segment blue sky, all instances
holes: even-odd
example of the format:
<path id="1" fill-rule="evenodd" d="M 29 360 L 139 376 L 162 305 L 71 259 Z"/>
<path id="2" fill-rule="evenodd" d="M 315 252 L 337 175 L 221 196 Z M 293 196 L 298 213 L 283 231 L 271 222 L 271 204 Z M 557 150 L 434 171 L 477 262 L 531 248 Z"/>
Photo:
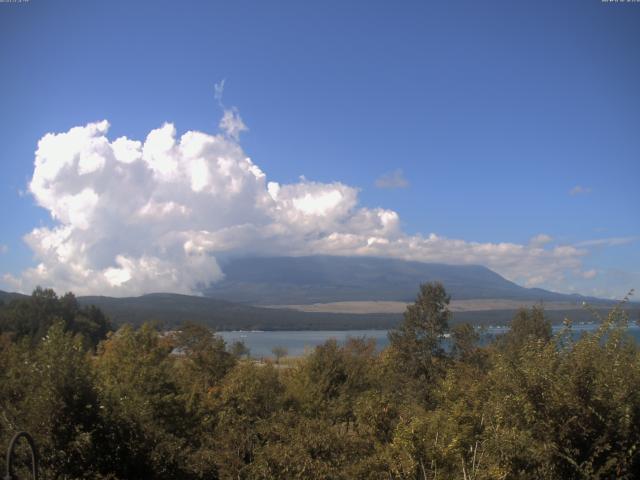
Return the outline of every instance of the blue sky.
<path id="1" fill-rule="evenodd" d="M 640 285 L 640 54 L 640 4 L 603 3 L 599 0 L 515 2 L 505 1 L 412 2 L 368 1 L 103 2 L 32 0 L 25 3 L 0 3 L 0 157 L 2 161 L 0 201 L 4 207 L 0 260 L 1 288 L 29 288 L 24 272 L 47 259 L 47 254 L 26 244 L 23 237 L 39 226 L 52 231 L 66 222 L 29 191 L 38 141 L 44 136 L 105 119 L 111 124 L 106 136 L 112 141 L 121 136 L 144 141 L 150 131 L 171 121 L 179 136 L 191 129 L 221 136 L 218 123 L 225 109 L 239 116 L 249 129 L 241 135 L 241 148 L 273 183 L 296 186 L 295 195 L 309 195 L 306 187 L 339 183 L 357 191 L 358 200 L 347 204 L 348 210 L 382 208 L 397 212 L 400 232 L 379 234 L 391 239 L 435 236 L 451 240 L 415 254 L 417 259 L 482 263 L 523 284 L 616 297 Z M 495 260 L 501 249 L 489 248 L 486 259 L 477 252 L 456 254 L 475 244 L 520 246 L 528 252 L 522 268 L 534 261 L 561 263 L 555 270 L 531 264 L 531 272 L 518 270 L 513 246 L 508 260 Z M 87 273 L 126 267 L 114 260 L 120 252 L 130 260 L 152 254 L 139 248 L 86 258 Z M 300 241 L 317 235 L 360 233 L 357 219 L 341 217 L 318 232 L 300 232 Z M 568 264 L 557 260 L 564 252 L 532 254 L 531 239 L 542 234 L 540 248 L 572 247 Z M 68 274 L 48 274 L 39 280 L 58 288 L 75 288 Z M 311 251 L 274 241 L 267 253 L 290 249 L 300 253 L 333 252 L 327 243 Z M 399 188 L 379 188 L 381 177 L 404 181 Z M 223 108 L 214 97 L 214 85 L 224 79 Z M 88 226 L 95 231 L 108 228 L 101 213 Z M 120 240 L 127 232 L 104 231 L 105 238 Z M 400 247 L 380 253 L 403 256 Z M 340 198 L 350 198 L 352 190 L 340 190 Z M 212 217 L 218 208 L 213 200 L 209 205 Z"/>

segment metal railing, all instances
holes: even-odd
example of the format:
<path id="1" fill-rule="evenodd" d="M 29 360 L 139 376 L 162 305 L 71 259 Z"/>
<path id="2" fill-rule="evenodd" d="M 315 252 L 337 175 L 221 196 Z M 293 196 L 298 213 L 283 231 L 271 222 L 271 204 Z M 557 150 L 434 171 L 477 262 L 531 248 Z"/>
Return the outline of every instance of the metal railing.
<path id="1" fill-rule="evenodd" d="M 14 451 L 17 443 L 20 438 L 24 438 L 30 447 L 31 457 L 31 467 L 32 477 L 34 480 L 38 480 L 38 456 L 34 440 L 28 433 L 23 431 L 24 432 L 19 432 L 14 435 L 9 444 L 6 457 L 6 474 L 3 478 L 3 480 L 18 480 L 13 471 L 13 463 Z"/>

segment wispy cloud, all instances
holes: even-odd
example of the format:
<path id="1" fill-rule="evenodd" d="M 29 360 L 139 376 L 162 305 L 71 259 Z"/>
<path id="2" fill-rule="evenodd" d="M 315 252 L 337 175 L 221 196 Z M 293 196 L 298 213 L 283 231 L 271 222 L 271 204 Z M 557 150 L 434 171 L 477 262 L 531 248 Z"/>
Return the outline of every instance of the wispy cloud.
<path id="1" fill-rule="evenodd" d="M 407 188 L 409 184 L 405 177 L 402 169 L 396 169 L 395 171 L 383 174 L 375 182 L 375 186 L 378 188 L 392 189 L 403 188 Z"/>
<path id="2" fill-rule="evenodd" d="M 219 128 L 235 141 L 238 141 L 241 133 L 248 130 L 247 126 L 244 123 L 236 107 L 228 109 L 225 109 L 223 116 L 219 124 Z"/>
<path id="3" fill-rule="evenodd" d="M 590 187 L 586 187 L 581 185 L 575 185 L 569 192 L 570 195 L 574 196 L 584 194 L 588 194 L 592 192 L 592 190 Z"/>
<path id="4" fill-rule="evenodd" d="M 214 84 L 214 97 L 219 106 L 223 111 L 223 116 L 219 123 L 219 128 L 229 137 L 234 141 L 238 141 L 241 133 L 248 130 L 246 125 L 240 116 L 238 109 L 235 107 L 228 108 L 224 105 L 223 100 L 226 79 L 224 79 Z"/>
<path id="5" fill-rule="evenodd" d="M 223 107 L 222 101 L 224 93 L 225 82 L 226 80 L 224 79 L 219 82 L 215 84 L 214 85 L 214 97 L 218 104 L 222 107 Z"/>
<path id="6" fill-rule="evenodd" d="M 0 244 L 0 254 L 4 254 L 8 253 L 9 249 L 7 245 L 3 244 Z"/>
<path id="7" fill-rule="evenodd" d="M 542 233 L 535 236 L 530 239 L 529 243 L 532 247 L 536 247 L 540 248 L 549 243 L 553 241 L 553 238 L 546 234 Z"/>
<path id="8" fill-rule="evenodd" d="M 599 239 L 595 239 L 583 241 L 576 243 L 575 246 L 580 247 L 587 247 L 610 246 L 615 246 L 627 244 L 634 242 L 640 239 L 640 237 L 636 236 L 629 236 L 625 237 L 612 237 Z"/>

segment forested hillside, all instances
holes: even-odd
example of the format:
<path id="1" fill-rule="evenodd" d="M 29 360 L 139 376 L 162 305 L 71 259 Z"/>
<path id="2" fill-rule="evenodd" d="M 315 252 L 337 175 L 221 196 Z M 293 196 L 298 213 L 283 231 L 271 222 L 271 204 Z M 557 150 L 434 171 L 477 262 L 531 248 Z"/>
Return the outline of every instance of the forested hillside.
<path id="1" fill-rule="evenodd" d="M 59 298 L 52 291 L 36 291 L 30 299 L 2 306 L 0 350 L 0 445 L 6 445 L 12 434 L 23 429 L 32 433 L 40 450 L 44 478 L 91 479 L 493 479 L 582 479 L 637 478 L 640 473 L 640 349 L 625 333 L 626 318 L 623 309 L 613 309 L 598 330 L 574 341 L 570 324 L 555 337 L 542 309 L 521 310 L 514 318 L 511 331 L 488 346 L 479 347 L 477 333 L 470 325 L 450 326 L 449 297 L 440 284 L 425 284 L 390 337 L 390 347 L 379 353 L 370 342 L 354 338 L 342 346 L 330 340 L 302 358 L 259 363 L 247 358 L 242 348 L 230 346 L 206 328 L 189 323 L 173 334 L 162 333 L 149 324 L 137 328 L 123 326 L 113 333 L 100 311 L 77 307 L 71 294 Z M 443 333 L 450 333 L 454 349 L 445 353 L 441 343 Z"/>

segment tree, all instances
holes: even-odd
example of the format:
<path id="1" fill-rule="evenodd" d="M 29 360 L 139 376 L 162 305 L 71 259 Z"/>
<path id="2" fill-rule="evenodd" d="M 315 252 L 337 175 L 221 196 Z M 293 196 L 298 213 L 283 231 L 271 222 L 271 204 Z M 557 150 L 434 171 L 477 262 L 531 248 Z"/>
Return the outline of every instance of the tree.
<path id="1" fill-rule="evenodd" d="M 595 332 L 586 332 L 577 340 L 561 345 L 554 341 L 544 343 L 536 339 L 525 341 L 517 352 L 498 350 L 493 359 L 493 367 L 485 382 L 489 396 L 483 408 L 492 427 L 486 430 L 486 444 L 506 471 L 506 478 L 537 479 L 584 479 L 637 478 L 640 471 L 640 351 L 637 343 L 626 335 L 623 328 L 616 326 L 618 313 L 615 309 Z"/>
<path id="2" fill-rule="evenodd" d="M 108 439 L 110 444 L 116 447 L 108 450 L 109 462 L 117 478 L 149 478 L 188 479 L 193 478 L 188 455 L 193 451 L 193 439 L 189 433 L 198 425 L 188 409 L 174 369 L 173 340 L 169 337 L 163 336 L 150 324 L 145 324 L 137 330 L 127 326 L 122 327 L 100 346 L 95 363 L 98 389 L 106 420 L 111 429 Z"/>
<path id="3" fill-rule="evenodd" d="M 529 310 L 522 308 L 517 312 L 511 323 L 511 330 L 503 336 L 499 343 L 502 348 L 512 352 L 519 352 L 527 344 L 532 342 L 543 345 L 549 342 L 552 337 L 552 330 L 551 323 L 545 318 L 542 306 L 534 306 Z"/>
<path id="4" fill-rule="evenodd" d="M 414 378 L 429 382 L 435 378 L 438 360 L 444 358 L 444 351 L 442 347 L 442 337 L 447 332 L 450 315 L 448 307 L 450 300 L 441 282 L 421 284 L 419 293 L 413 305 L 409 305 L 404 313 L 404 320 L 398 328 L 389 332 L 390 345 L 395 357 L 396 365 L 403 372 Z"/>
<path id="5" fill-rule="evenodd" d="M 207 327 L 193 323 L 186 323 L 175 336 L 175 346 L 183 353 L 185 361 L 181 362 L 188 373 L 192 384 L 201 386 L 202 390 L 206 391 L 221 380 L 235 364 L 235 357 L 227 351 L 225 341 L 220 337 L 216 335 Z"/>
<path id="6" fill-rule="evenodd" d="M 452 353 L 453 357 L 462 361 L 467 361 L 472 358 L 477 349 L 477 344 L 480 338 L 478 333 L 471 324 L 466 323 L 456 325 L 451 329 Z"/>
<path id="7" fill-rule="evenodd" d="M 53 478 L 53 471 L 62 478 L 87 478 L 83 473 L 90 470 L 99 471 L 103 452 L 107 451 L 108 445 L 99 441 L 104 425 L 100 417 L 100 407 L 90 363 L 80 335 L 66 332 L 60 320 L 50 328 L 44 338 L 34 347 L 26 340 L 8 347 L 0 361 L 1 370 L 0 381 L 2 387 L 0 395 L 0 444 L 5 445 L 12 434 L 20 430 L 27 430 L 34 436 L 40 455 L 42 472 L 49 478 Z"/>
<path id="8" fill-rule="evenodd" d="M 61 322 L 65 331 L 82 334 L 88 347 L 95 348 L 99 342 L 105 338 L 108 332 L 112 330 L 111 323 L 101 310 L 94 306 L 81 307 L 73 293 L 69 292 L 59 298 L 52 289 L 44 289 L 37 287 L 30 297 L 15 299 L 3 308 L 0 317 L 0 331 L 10 333 L 14 339 L 29 338 L 34 344 L 43 338 L 54 323 Z"/>
<path id="9" fill-rule="evenodd" d="M 221 385 L 215 434 L 212 439 L 215 451 L 214 457 L 221 479 L 254 478 L 240 473 L 253 462 L 256 448 L 264 442 L 259 432 L 260 426 L 271 419 L 272 415 L 282 407 L 282 399 L 283 387 L 279 380 L 278 371 L 270 364 L 259 366 L 251 362 L 242 362 L 237 365 L 225 377 Z"/>
<path id="10" fill-rule="evenodd" d="M 276 364 L 279 364 L 281 358 L 287 356 L 288 352 L 288 351 L 285 347 L 281 346 L 277 346 L 272 349 L 273 356 L 274 355 L 276 360 Z"/>
<path id="11" fill-rule="evenodd" d="M 250 353 L 250 350 L 243 341 L 234 341 L 231 346 L 230 351 L 232 355 L 239 359 L 244 356 L 249 357 Z"/>
<path id="12" fill-rule="evenodd" d="M 373 371 L 378 364 L 374 341 L 357 338 L 351 338 L 346 341 L 344 346 L 339 346 L 335 339 L 331 339 L 316 347 L 311 354 L 295 364 L 293 368 L 287 371 L 284 377 L 290 398 L 299 410 L 311 417 L 327 418 L 333 424 L 341 423 L 348 431 L 356 422 L 357 404 L 362 394 L 373 389 L 378 380 Z"/>

